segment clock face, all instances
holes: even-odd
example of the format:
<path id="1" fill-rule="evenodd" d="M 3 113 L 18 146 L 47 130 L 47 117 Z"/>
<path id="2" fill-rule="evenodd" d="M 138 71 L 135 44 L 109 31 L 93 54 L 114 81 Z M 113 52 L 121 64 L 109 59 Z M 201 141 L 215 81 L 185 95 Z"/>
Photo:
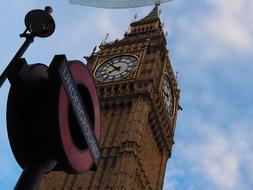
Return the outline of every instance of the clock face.
<path id="1" fill-rule="evenodd" d="M 113 81 L 121 79 L 127 76 L 128 75 L 136 69 L 138 64 L 138 60 L 133 56 L 128 55 L 124 55 L 122 56 L 118 56 L 108 60 L 101 64 L 97 69 L 95 73 L 95 77 L 99 80 L 104 81 Z"/>
<path id="2" fill-rule="evenodd" d="M 173 102 L 173 98 L 172 89 L 169 77 L 167 76 L 169 75 L 164 75 L 163 80 L 163 89 L 164 99 L 166 106 L 167 109 L 170 116 L 174 115 L 173 114 L 174 106 Z"/>

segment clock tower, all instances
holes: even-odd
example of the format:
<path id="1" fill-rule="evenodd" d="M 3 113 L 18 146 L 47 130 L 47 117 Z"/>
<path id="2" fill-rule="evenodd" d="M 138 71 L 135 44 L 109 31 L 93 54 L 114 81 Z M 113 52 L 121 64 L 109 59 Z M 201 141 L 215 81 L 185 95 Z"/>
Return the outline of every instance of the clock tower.
<path id="1" fill-rule="evenodd" d="M 131 23 L 129 31 L 125 33 L 124 38 L 108 43 L 102 43 L 98 52 L 93 51 L 92 55 L 87 58 L 87 65 L 94 77 L 100 101 L 101 111 L 101 135 L 100 139 L 101 159 L 97 171 L 89 171 L 82 175 L 71 175 L 61 172 L 52 172 L 45 177 L 39 189 L 46 190 L 70 189 L 81 190 L 158 190 L 162 189 L 166 165 L 167 161 L 171 154 L 175 129 L 177 113 L 179 106 L 179 91 L 176 78 L 172 68 L 166 47 L 166 37 L 159 16 L 158 6 L 156 5 L 148 15 L 142 19 Z"/>

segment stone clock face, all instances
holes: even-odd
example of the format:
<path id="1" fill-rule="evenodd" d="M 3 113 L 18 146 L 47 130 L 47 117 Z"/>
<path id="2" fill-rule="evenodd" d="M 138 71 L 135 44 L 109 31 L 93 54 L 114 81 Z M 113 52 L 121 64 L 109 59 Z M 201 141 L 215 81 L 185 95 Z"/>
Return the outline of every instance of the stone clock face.
<path id="1" fill-rule="evenodd" d="M 164 99 L 166 106 L 167 109 L 170 116 L 174 115 L 173 114 L 174 107 L 173 100 L 172 88 L 169 77 L 167 76 L 169 75 L 164 75 L 163 80 L 163 89 Z"/>
<path id="2" fill-rule="evenodd" d="M 95 73 L 95 76 L 98 80 L 103 81 L 113 81 L 121 79 L 127 76 L 131 73 L 136 69 L 138 64 L 138 60 L 133 56 L 128 55 L 124 55 L 122 56 L 118 56 L 108 60 L 101 64 L 97 69 Z"/>

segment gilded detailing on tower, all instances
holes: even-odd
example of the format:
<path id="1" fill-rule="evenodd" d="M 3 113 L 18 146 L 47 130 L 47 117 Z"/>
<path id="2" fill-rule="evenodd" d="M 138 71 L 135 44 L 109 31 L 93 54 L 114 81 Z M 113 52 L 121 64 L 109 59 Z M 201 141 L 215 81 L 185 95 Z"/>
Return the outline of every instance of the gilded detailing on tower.
<path id="1" fill-rule="evenodd" d="M 131 23 L 129 31 L 125 34 L 123 39 L 108 43 L 101 44 L 99 52 L 93 52 L 88 59 L 88 65 L 96 80 L 97 90 L 100 98 L 101 114 L 101 135 L 100 144 L 102 156 L 97 172 L 91 171 L 79 176 L 68 175 L 60 172 L 52 173 L 46 176 L 41 186 L 41 190 L 56 189 L 83 189 L 96 190 L 100 189 L 117 190 L 158 190 L 162 189 L 166 165 L 166 163 L 171 154 L 177 114 L 178 109 L 179 91 L 174 73 L 171 66 L 166 47 L 166 39 L 162 27 L 158 12 L 157 5 L 149 15 L 138 21 Z"/>

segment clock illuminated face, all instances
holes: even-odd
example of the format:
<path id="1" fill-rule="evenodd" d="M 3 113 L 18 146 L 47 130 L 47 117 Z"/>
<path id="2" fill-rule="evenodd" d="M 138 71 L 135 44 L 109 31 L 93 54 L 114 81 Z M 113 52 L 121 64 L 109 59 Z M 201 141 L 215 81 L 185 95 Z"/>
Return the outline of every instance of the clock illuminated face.
<path id="1" fill-rule="evenodd" d="M 167 109 L 170 116 L 174 115 L 173 114 L 174 106 L 173 102 L 173 98 L 172 89 L 169 77 L 167 76 L 169 75 L 164 75 L 163 80 L 163 89 L 164 99 L 166 106 Z"/>
<path id="2" fill-rule="evenodd" d="M 113 81 L 121 79 L 127 76 L 131 73 L 136 69 L 138 64 L 138 60 L 133 56 L 128 55 L 124 55 L 122 56 L 118 56 L 108 60 L 101 64 L 97 69 L 95 73 L 95 76 L 98 80 L 103 81 Z"/>

